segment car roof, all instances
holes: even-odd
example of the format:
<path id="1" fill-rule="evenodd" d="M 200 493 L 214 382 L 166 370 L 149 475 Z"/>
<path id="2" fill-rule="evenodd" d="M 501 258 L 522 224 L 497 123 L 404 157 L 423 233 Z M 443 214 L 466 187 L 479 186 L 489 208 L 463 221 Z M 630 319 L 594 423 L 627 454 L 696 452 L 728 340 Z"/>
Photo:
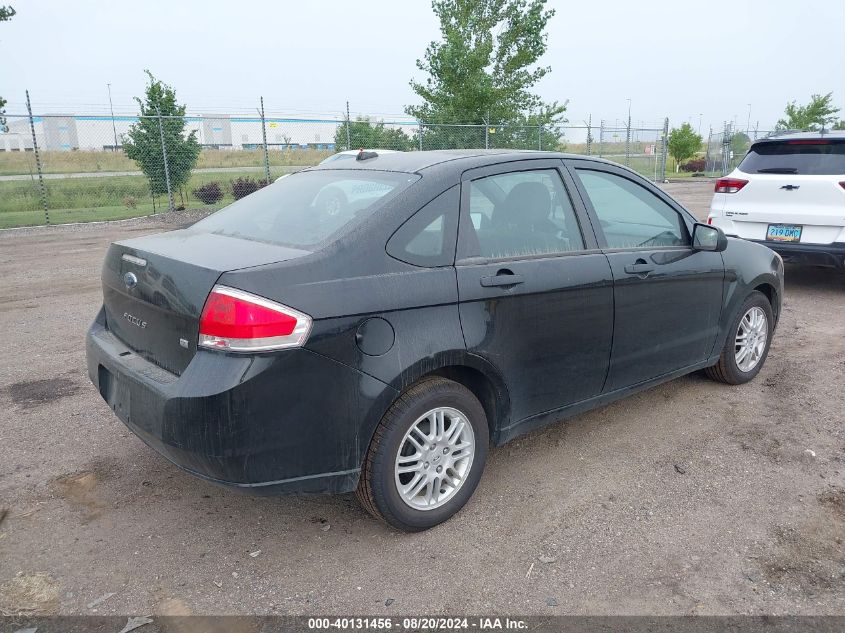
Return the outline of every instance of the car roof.
<path id="1" fill-rule="evenodd" d="M 754 143 L 758 143 L 773 142 L 785 140 L 804 140 L 827 139 L 845 139 L 845 131 L 815 131 L 787 130 L 782 132 L 778 132 L 769 136 L 755 140 Z"/>
<path id="2" fill-rule="evenodd" d="M 397 152 L 397 150 L 383 149 L 372 149 L 364 148 L 363 151 L 368 152 L 373 152 L 386 154 L 395 153 Z M 354 150 L 346 150 L 338 152 L 335 154 L 346 155 L 357 155 L 363 149 L 356 149 Z"/>
<path id="3" fill-rule="evenodd" d="M 555 159 L 587 159 L 614 165 L 618 164 L 595 157 L 554 152 L 530 150 L 493 149 L 483 150 L 440 150 L 397 152 L 381 155 L 362 161 L 336 161 L 312 167 L 308 170 L 357 169 L 367 169 L 415 173 L 444 163 L 460 161 L 467 168 L 521 160 L 550 158 Z"/>

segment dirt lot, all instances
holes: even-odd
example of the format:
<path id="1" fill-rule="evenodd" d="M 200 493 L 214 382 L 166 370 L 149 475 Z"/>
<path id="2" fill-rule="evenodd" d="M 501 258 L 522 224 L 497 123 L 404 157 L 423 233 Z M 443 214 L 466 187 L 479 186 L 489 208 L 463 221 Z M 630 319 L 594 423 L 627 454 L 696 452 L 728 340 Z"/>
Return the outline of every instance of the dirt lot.
<path id="1" fill-rule="evenodd" d="M 766 366 L 754 383 L 726 388 L 696 374 L 533 434 L 492 452 L 484 478 L 469 505 L 452 522 L 411 537 L 391 531 L 362 512 L 352 496 L 257 498 L 218 488 L 181 472 L 146 447 L 119 422 L 86 379 L 83 336 L 100 303 L 99 266 L 109 241 L 173 227 L 144 220 L 69 229 L 58 227 L 0 234 L 0 498 L 0 577 L 0 612 L 29 608 L 49 613 L 102 614 L 192 613 L 579 614 L 845 613 L 845 273 L 788 267 L 784 314 Z M 666 189 L 703 217 L 712 184 L 683 182 Z"/>

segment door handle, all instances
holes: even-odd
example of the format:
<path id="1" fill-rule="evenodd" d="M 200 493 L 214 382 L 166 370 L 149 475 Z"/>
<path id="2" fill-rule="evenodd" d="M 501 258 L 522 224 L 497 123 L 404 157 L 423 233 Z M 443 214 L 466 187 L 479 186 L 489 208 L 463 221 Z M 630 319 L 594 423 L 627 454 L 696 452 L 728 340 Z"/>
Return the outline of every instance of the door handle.
<path id="1" fill-rule="evenodd" d="M 626 273 L 638 275 L 645 277 L 646 276 L 655 269 L 655 265 L 648 263 L 643 259 L 639 257 L 634 264 L 625 265 L 624 269 Z"/>
<path id="2" fill-rule="evenodd" d="M 480 282 L 483 287 L 492 287 L 511 286 L 523 283 L 525 278 L 522 275 L 514 274 L 511 270 L 504 269 L 498 271 L 496 275 L 481 277 Z"/>

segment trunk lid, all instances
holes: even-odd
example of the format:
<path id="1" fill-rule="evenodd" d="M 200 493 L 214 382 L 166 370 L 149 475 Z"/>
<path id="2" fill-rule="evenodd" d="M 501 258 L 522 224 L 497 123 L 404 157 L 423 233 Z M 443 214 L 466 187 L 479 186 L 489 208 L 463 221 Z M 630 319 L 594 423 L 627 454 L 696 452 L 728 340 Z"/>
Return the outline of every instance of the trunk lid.
<path id="1" fill-rule="evenodd" d="M 824 244 L 834 242 L 845 224 L 845 189 L 837 183 L 840 178 L 828 175 L 766 174 L 747 175 L 737 170 L 732 176 L 748 179 L 748 184 L 735 194 L 723 194 L 724 204 L 722 211 L 725 217 L 733 221 L 739 238 L 765 240 L 768 224 L 800 225 L 804 227 L 801 236 L 801 242 Z"/>
<path id="2" fill-rule="evenodd" d="M 200 315 L 207 297 L 218 278 L 225 272 L 283 261 L 307 255 L 309 251 L 187 229 L 112 243 L 107 253 L 102 272 L 104 303 L 107 325 L 110 331 L 139 355 L 173 373 L 181 374 L 196 353 Z"/>

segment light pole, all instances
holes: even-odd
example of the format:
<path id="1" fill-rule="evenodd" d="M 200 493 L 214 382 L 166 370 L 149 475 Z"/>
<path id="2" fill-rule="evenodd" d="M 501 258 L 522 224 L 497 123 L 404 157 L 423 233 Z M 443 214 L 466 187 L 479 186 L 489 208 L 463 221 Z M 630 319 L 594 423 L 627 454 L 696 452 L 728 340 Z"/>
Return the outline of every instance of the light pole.
<path id="1" fill-rule="evenodd" d="M 113 109 L 113 105 L 111 91 L 111 84 L 107 83 L 109 98 L 111 117 L 113 128 L 114 138 L 114 142 L 113 151 L 117 151 L 118 147 L 118 143 L 116 129 L 115 118 Z"/>
<path id="2" fill-rule="evenodd" d="M 699 116 L 699 121 L 697 133 L 700 137 L 701 133 L 701 128 L 703 113 L 700 113 Z"/>
<path id="3" fill-rule="evenodd" d="M 747 104 L 748 108 L 747 124 L 746 129 L 746 136 L 750 136 L 750 128 L 751 108 L 751 103 Z"/>

